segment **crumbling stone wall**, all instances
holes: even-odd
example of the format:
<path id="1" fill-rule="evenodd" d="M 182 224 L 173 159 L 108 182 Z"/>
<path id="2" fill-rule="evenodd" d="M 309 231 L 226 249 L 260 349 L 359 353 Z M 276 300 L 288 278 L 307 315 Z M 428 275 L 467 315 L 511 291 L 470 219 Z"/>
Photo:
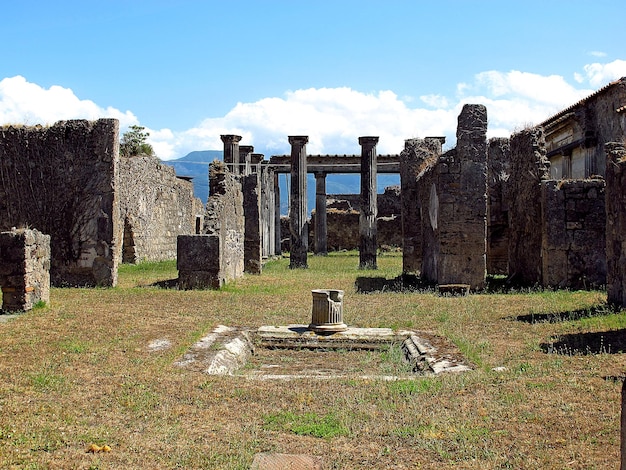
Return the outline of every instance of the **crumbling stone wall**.
<path id="1" fill-rule="evenodd" d="M 542 219 L 543 223 L 542 236 L 542 285 L 551 287 L 580 289 L 597 288 L 605 284 L 607 270 L 605 249 L 606 245 L 605 232 L 606 228 L 605 205 L 605 179 L 593 180 L 550 180 L 542 182 Z"/>
<path id="2" fill-rule="evenodd" d="M 359 248 L 359 234 L 360 194 L 334 194 L 326 196 L 327 212 L 327 246 L 329 251 L 348 250 L 354 250 Z M 384 193 L 377 195 L 377 242 L 379 247 L 387 246 L 394 247 L 402 247 L 400 186 L 391 186 L 384 189 Z M 310 225 L 313 229 L 310 234 L 310 246 L 313 246 L 316 211 L 312 210 Z"/>
<path id="3" fill-rule="evenodd" d="M 428 211 L 424 214 L 421 206 L 420 189 L 423 188 L 421 180 L 426 172 L 430 170 L 441 154 L 441 142 L 437 139 L 410 139 L 405 142 L 405 147 L 400 156 L 401 202 L 403 249 L 403 273 L 410 273 L 419 274 L 422 269 L 424 237 L 422 230 L 422 218 L 427 217 Z"/>
<path id="4" fill-rule="evenodd" d="M 403 206 L 403 226 L 412 231 L 408 240 L 405 232 L 405 243 L 414 249 L 403 255 L 404 265 L 415 269 L 416 260 L 421 260 L 421 276 L 424 280 L 440 284 L 467 284 L 473 289 L 479 289 L 484 286 L 486 274 L 487 150 L 486 132 L 487 128 L 487 109 L 481 105 L 465 105 L 458 119 L 457 136 L 457 147 L 436 158 L 438 149 L 434 148 L 434 139 L 416 140 L 403 151 L 401 171 Z M 420 246 L 421 257 L 415 255 L 414 248 Z M 416 162 L 428 162 L 422 169 Z M 406 186 L 409 194 L 403 193 Z"/>
<path id="5" fill-rule="evenodd" d="M 51 257 L 50 275 L 53 285 L 96 285 L 111 286 L 116 284 L 119 252 L 118 234 L 119 210 L 115 188 L 119 155 L 119 122 L 114 119 L 102 119 L 92 122 L 81 120 L 61 121 L 49 127 L 5 126 L 0 128 L 0 230 L 8 230 L 14 227 L 31 227 L 50 235 Z"/>
<path id="6" fill-rule="evenodd" d="M 194 197 L 192 182 L 177 177 L 173 168 L 163 163 L 157 157 L 145 156 L 121 157 L 119 168 L 119 183 L 120 219 L 118 239 L 122 241 L 121 257 L 123 262 L 135 263 L 145 261 L 157 261 L 175 259 L 177 252 L 177 236 L 199 233 L 204 219 L 204 207 L 202 201 Z"/>
<path id="7" fill-rule="evenodd" d="M 33 229 L 13 229 L 15 230 L 0 233 L 0 286 L 2 290 L 2 303 L 0 303 L 0 311 L 7 312 L 31 310 L 38 301 L 49 302 L 50 286 L 50 236 Z"/>
<path id="8" fill-rule="evenodd" d="M 542 280 L 542 262 L 541 258 L 542 230 L 541 182 L 550 178 L 550 164 L 546 157 L 545 142 L 542 127 L 530 128 L 513 135 L 510 142 L 511 160 L 511 175 L 509 179 L 509 263 L 509 277 L 513 282 L 529 285 L 539 284 Z"/>
<path id="9" fill-rule="evenodd" d="M 626 147 L 623 142 L 618 143 L 612 142 L 605 144 L 606 154 L 606 244 L 607 270 L 607 299 L 609 303 L 622 307 L 626 307 Z"/>
<path id="10" fill-rule="evenodd" d="M 508 188 L 510 176 L 510 146 L 508 138 L 494 138 L 489 140 L 488 145 L 487 174 L 487 193 L 488 197 L 487 212 L 487 273 L 504 275 L 508 274 L 509 214 L 509 193 Z"/>
<path id="11" fill-rule="evenodd" d="M 178 236 L 178 247 L 177 267 L 179 271 L 179 289 L 205 288 L 219 288 L 229 280 L 243 276 L 244 268 L 244 251 L 245 227 L 242 186 L 238 178 L 228 171 L 224 163 L 220 161 L 214 161 L 209 168 L 209 199 L 207 203 L 202 236 Z"/>

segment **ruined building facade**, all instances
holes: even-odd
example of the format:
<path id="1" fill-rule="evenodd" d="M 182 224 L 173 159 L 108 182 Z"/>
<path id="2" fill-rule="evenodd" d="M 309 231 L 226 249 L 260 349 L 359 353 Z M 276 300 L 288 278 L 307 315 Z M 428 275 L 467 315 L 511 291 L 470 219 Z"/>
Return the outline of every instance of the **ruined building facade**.
<path id="1" fill-rule="evenodd" d="M 177 178 L 173 170 L 152 157 L 134 157 L 119 159 L 119 122 L 114 119 L 101 119 L 96 121 L 75 120 L 59 122 L 49 127 L 7 126 L 0 128 L 0 231 L 30 227 L 50 236 L 50 277 L 53 285 L 112 286 L 117 283 L 117 266 L 123 260 L 134 261 L 170 259 L 176 256 L 176 237 L 182 233 L 195 233 L 201 226 L 203 215 L 202 203 L 194 198 L 191 183 Z"/>

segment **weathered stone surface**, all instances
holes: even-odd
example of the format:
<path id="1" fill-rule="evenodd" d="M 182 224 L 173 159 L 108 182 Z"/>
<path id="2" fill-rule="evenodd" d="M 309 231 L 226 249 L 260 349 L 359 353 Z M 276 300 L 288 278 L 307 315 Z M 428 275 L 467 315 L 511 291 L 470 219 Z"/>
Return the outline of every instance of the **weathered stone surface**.
<path id="1" fill-rule="evenodd" d="M 0 311 L 5 312 L 28 311 L 39 301 L 49 302 L 50 288 L 50 237 L 36 230 L 26 229 L 15 229 L 10 232 L 0 232 L 0 286 L 2 290 L 2 304 L 0 304 Z"/>
<path id="2" fill-rule="evenodd" d="M 403 232 L 404 236 L 403 273 L 418 272 L 425 281 L 440 284 L 469 284 L 473 290 L 484 287 L 486 272 L 486 220 L 487 202 L 486 198 L 487 148 L 486 136 L 487 124 L 486 108 L 481 105 L 465 105 L 459 117 L 457 132 L 457 148 L 449 151 L 442 155 L 437 152 L 437 139 L 415 140 L 408 142 L 401 160 L 401 172 L 403 207 Z"/>
<path id="3" fill-rule="evenodd" d="M 400 153 L 400 166 L 402 209 L 403 259 L 403 273 L 420 273 L 422 268 L 423 245 L 422 222 L 422 209 L 419 196 L 421 185 L 418 181 L 423 177 L 424 172 L 434 165 L 441 153 L 441 142 L 435 139 L 427 140 L 411 139 L 406 141 L 404 150 Z"/>
<path id="4" fill-rule="evenodd" d="M 118 228 L 117 240 L 122 240 L 121 261 L 131 263 L 175 259 L 177 251 L 177 236 L 195 234 L 197 228 L 201 228 L 204 215 L 204 203 L 193 196 L 193 182 L 177 177 L 173 168 L 161 162 L 158 158 L 151 156 L 120 157 L 118 186 L 121 223 Z"/>
<path id="5" fill-rule="evenodd" d="M 607 297 L 609 303 L 622 307 L 626 307 L 626 148 L 624 144 L 612 142 L 605 145 L 607 158 L 606 175 L 606 246 L 607 268 Z"/>
<path id="6" fill-rule="evenodd" d="M 549 178 L 549 162 L 546 157 L 543 129 L 539 127 L 521 131 L 511 137 L 511 176 L 509 180 L 509 249 L 509 277 L 516 283 L 531 285 L 542 283 L 542 264 L 541 255 L 542 237 L 541 224 L 542 218 L 541 195 L 541 182 Z"/>
<path id="7" fill-rule="evenodd" d="M 255 455 L 251 468 L 251 470 L 323 470 L 323 460 L 321 457 L 298 454 L 260 453 Z"/>
<path id="8" fill-rule="evenodd" d="M 606 283 L 606 243 L 605 232 L 606 228 L 605 213 L 605 182 L 602 178 L 593 180 L 565 180 L 561 181 L 549 180 L 542 182 L 542 189 L 542 285 L 552 287 L 578 289 L 598 288 Z"/>
<path id="9" fill-rule="evenodd" d="M 489 140 L 488 147 L 487 172 L 487 194 L 488 198 L 487 211 L 487 274 L 508 274 L 508 256 L 509 228 L 508 213 L 509 209 L 508 188 L 510 176 L 510 148 L 509 139 L 503 138 L 494 138 Z"/>
<path id="10" fill-rule="evenodd" d="M 359 222 L 359 232 L 360 236 L 359 249 L 359 267 L 362 269 L 377 269 L 377 263 L 376 255 L 378 246 L 377 239 L 377 161 L 376 145 L 379 139 L 378 137 L 359 137 L 359 143 L 362 147 L 361 158 L 361 206 Z"/>
<path id="11" fill-rule="evenodd" d="M 245 227 L 244 254 L 244 272 L 252 274 L 260 274 L 262 270 L 262 238 L 261 215 L 261 201 L 260 174 L 253 173 L 242 177 L 243 195 L 243 203 Z"/>
<path id="12" fill-rule="evenodd" d="M 289 136 L 289 142 L 291 145 L 291 183 L 290 220 L 289 228 L 290 238 L 290 268 L 308 268 L 308 263 L 307 259 L 308 243 L 307 204 L 307 167 L 306 144 L 308 141 L 308 136 Z"/>
<path id="13" fill-rule="evenodd" d="M 242 188 L 239 180 L 230 173 L 222 162 L 216 161 L 210 165 L 209 173 L 210 193 L 204 219 L 203 236 L 179 236 L 177 266 L 179 270 L 179 289 L 205 288 L 219 288 L 227 281 L 243 276 L 244 268 L 244 241 L 245 225 Z"/>
<path id="14" fill-rule="evenodd" d="M 119 217 L 118 199 L 115 191 L 119 157 L 119 122 L 114 119 L 102 119 L 92 122 L 83 120 L 61 121 L 50 127 L 7 126 L 0 128 L 0 230 L 28 226 L 50 235 L 51 257 L 50 276 L 54 285 L 96 285 L 111 286 L 116 284 L 120 244 L 117 240 Z"/>

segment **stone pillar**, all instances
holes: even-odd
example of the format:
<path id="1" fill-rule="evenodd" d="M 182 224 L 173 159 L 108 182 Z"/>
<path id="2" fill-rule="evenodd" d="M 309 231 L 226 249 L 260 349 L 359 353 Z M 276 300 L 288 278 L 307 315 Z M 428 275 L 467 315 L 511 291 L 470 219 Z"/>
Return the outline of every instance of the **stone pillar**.
<path id="1" fill-rule="evenodd" d="M 314 245 L 315 254 L 320 255 L 328 255 L 327 244 L 327 222 L 326 199 L 326 172 L 315 172 L 316 184 L 316 202 L 315 225 L 315 247 Z"/>
<path id="2" fill-rule="evenodd" d="M 511 281 L 525 285 L 532 285 L 542 282 L 542 270 L 541 249 L 542 243 L 541 222 L 542 218 L 541 195 L 541 182 L 550 178 L 550 163 L 546 157 L 546 146 L 543 128 L 539 127 L 524 130 L 512 136 L 510 142 L 511 160 L 508 197 L 509 219 L 508 268 Z"/>
<path id="3" fill-rule="evenodd" d="M 274 172 L 274 202 L 275 206 L 274 215 L 274 239 L 275 243 L 274 254 L 277 255 L 282 255 L 282 249 L 281 244 L 282 240 L 281 225 L 281 210 L 280 197 L 279 174 Z"/>
<path id="4" fill-rule="evenodd" d="M 251 153 L 249 157 L 250 166 L 249 170 L 251 173 L 255 173 L 260 172 L 260 165 L 264 160 L 264 154 L 256 153 Z"/>
<path id="5" fill-rule="evenodd" d="M 262 247 L 262 257 L 268 257 L 273 256 L 275 247 L 274 232 L 275 221 L 274 180 L 274 170 L 267 163 L 269 162 L 265 162 L 259 166 L 260 170 L 261 194 L 261 207 Z"/>
<path id="6" fill-rule="evenodd" d="M 249 175 L 251 172 L 251 157 L 254 147 L 249 145 L 239 145 L 239 154 L 238 167 L 235 174 Z"/>
<path id="7" fill-rule="evenodd" d="M 262 261 L 261 210 L 261 206 L 260 175 L 254 173 L 242 177 L 243 201 L 244 216 L 245 220 L 244 243 L 244 272 L 251 274 L 261 274 L 262 268 Z"/>
<path id="8" fill-rule="evenodd" d="M 606 213 L 606 248 L 607 270 L 607 299 L 609 303 L 622 308 L 626 306 L 626 251 L 623 247 L 626 243 L 626 146 L 622 143 L 609 142 L 605 144 L 606 157 L 606 197 L 605 201 Z"/>
<path id="9" fill-rule="evenodd" d="M 380 137 L 359 137 L 359 143 L 361 146 L 361 203 L 359 224 L 360 234 L 360 242 L 359 246 L 360 258 L 360 269 L 377 269 L 377 228 L 376 224 L 377 210 L 377 161 L 376 146 Z"/>
<path id="10" fill-rule="evenodd" d="M 1 310 L 5 312 L 22 311 L 30 310 L 39 301 L 48 302 L 50 291 L 50 237 L 36 230 L 26 229 L 15 230 L 0 233 L 0 286 L 2 290 L 2 297 Z"/>
<path id="11" fill-rule="evenodd" d="M 290 219 L 290 233 L 291 237 L 290 254 L 290 268 L 307 268 L 308 235 L 307 224 L 307 194 L 306 189 L 307 167 L 306 144 L 308 141 L 308 136 L 289 136 L 289 142 L 291 145 L 291 196 Z"/>
<path id="12" fill-rule="evenodd" d="M 223 153 L 224 163 L 226 164 L 229 171 L 234 174 L 239 174 L 239 143 L 242 137 L 237 135 L 220 135 L 221 139 L 224 144 L 224 148 Z"/>

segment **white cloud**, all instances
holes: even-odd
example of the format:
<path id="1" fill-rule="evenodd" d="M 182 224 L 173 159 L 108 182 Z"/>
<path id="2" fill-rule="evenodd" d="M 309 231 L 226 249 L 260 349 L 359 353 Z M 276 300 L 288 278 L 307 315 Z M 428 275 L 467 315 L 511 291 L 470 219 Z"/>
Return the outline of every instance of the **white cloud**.
<path id="1" fill-rule="evenodd" d="M 608 55 L 604 52 L 600 51 L 592 51 L 588 53 L 590 54 L 589 55 L 596 57 L 605 57 Z"/>
<path id="2" fill-rule="evenodd" d="M 283 97 L 270 97 L 249 103 L 239 103 L 224 116 L 207 118 L 196 127 L 181 131 L 166 129 L 149 129 L 149 140 L 158 155 L 165 160 L 183 156 L 192 150 L 223 149 L 220 134 L 237 134 L 242 136 L 241 145 L 254 145 L 256 151 L 271 155 L 289 153 L 288 135 L 309 135 L 307 153 L 312 154 L 359 154 L 358 136 L 380 136 L 377 148 L 379 154 L 401 152 L 406 138 L 433 136 L 446 136 L 448 146 L 454 146 L 457 121 L 462 105 L 466 103 L 484 104 L 487 108 L 489 122 L 488 137 L 507 136 L 520 127 L 541 122 L 553 114 L 587 96 L 601 86 L 626 74 L 626 61 L 618 60 L 606 64 L 595 63 L 587 65 L 574 78 L 579 87 L 571 85 L 564 77 L 557 75 L 544 76 L 520 71 L 487 71 L 479 73 L 471 81 L 457 84 L 457 96 L 444 96 L 433 93 L 423 95 L 414 103 L 399 97 L 391 90 L 382 90 L 375 93 L 365 93 L 349 88 L 313 88 L 287 91 Z M 0 80 L 0 123 L 51 123 L 59 119 L 113 117 L 120 119 L 122 129 L 139 121 L 130 111 L 122 112 L 113 108 L 102 108 L 91 101 L 78 99 L 70 89 L 57 86 L 45 89 L 18 76 Z"/>
<path id="3" fill-rule="evenodd" d="M 626 76 L 626 60 L 619 60 L 619 59 L 606 64 L 596 63 L 589 64 L 584 66 L 584 70 L 585 74 L 584 77 L 593 88 L 596 89 L 606 85 L 611 82 L 620 78 Z"/>
<path id="4" fill-rule="evenodd" d="M 55 85 L 46 90 L 35 83 L 31 83 L 21 76 L 0 79 L 0 124 L 52 124 L 58 120 L 75 119 L 86 119 L 93 120 L 106 117 L 119 119 L 122 128 L 138 122 L 137 118 L 129 111 L 123 112 L 111 107 L 101 108 L 92 101 L 78 99 L 71 89 Z"/>

